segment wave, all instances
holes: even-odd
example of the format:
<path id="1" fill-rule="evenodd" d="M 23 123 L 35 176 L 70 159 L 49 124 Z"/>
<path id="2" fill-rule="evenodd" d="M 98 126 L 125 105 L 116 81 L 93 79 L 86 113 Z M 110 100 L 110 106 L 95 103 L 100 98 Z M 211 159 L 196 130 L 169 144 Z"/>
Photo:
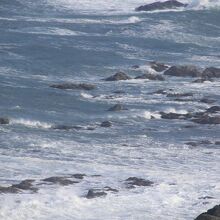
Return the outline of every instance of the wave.
<path id="1" fill-rule="evenodd" d="M 44 122 L 43 122 L 32 120 L 20 118 L 21 119 L 11 119 L 11 124 L 14 125 L 22 125 L 27 127 L 38 128 L 42 128 L 47 129 L 51 128 L 52 125 L 48 123 Z"/>

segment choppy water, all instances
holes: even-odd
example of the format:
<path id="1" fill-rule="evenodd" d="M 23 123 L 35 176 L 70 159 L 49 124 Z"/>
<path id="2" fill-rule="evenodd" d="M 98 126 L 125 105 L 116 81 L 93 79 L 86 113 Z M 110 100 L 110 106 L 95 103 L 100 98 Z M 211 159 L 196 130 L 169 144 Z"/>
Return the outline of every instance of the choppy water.
<path id="1" fill-rule="evenodd" d="M 177 102 L 162 95 L 151 95 L 158 89 L 172 89 L 176 92 L 193 92 L 196 100 L 206 97 L 210 97 L 216 100 L 216 105 L 220 104 L 220 81 L 201 84 L 192 84 L 189 78 L 167 78 L 165 82 L 134 80 L 119 82 L 106 82 L 102 80 L 120 70 L 127 72 L 131 76 L 137 76 L 149 69 L 146 62 L 156 60 L 170 64 L 194 64 L 202 67 L 209 66 L 220 67 L 220 18 L 219 1 L 192 1 L 186 10 L 145 13 L 134 13 L 134 8 L 146 2 L 141 0 L 110 0 L 106 1 L 96 0 L 0 0 L 0 116 L 8 116 L 11 120 L 10 125 L 0 127 L 0 185 L 8 185 L 27 178 L 41 179 L 45 177 L 75 173 L 84 173 L 88 175 L 103 175 L 96 178 L 87 178 L 79 184 L 66 187 L 57 186 L 41 188 L 38 194 L 25 193 L 14 195 L 0 195 L 0 219 L 9 220 L 50 220 L 54 219 L 63 220 L 135 219 L 190 220 L 213 205 L 219 203 L 220 193 L 220 154 L 218 145 L 201 145 L 197 147 L 186 146 L 184 142 L 203 140 L 220 141 L 220 126 L 198 125 L 191 128 L 185 128 L 191 122 L 161 120 L 158 111 L 181 112 L 200 111 L 212 106 L 198 101 L 184 102 Z M 85 82 L 97 85 L 95 91 L 65 91 L 53 89 L 49 85 L 64 82 Z M 88 200 L 83 197 L 90 187 L 105 187 L 107 185 L 119 189 L 119 193 L 92 200 Z M 156 182 L 153 187 L 141 187 L 131 190 L 125 189 L 123 181 L 131 176 L 141 177 Z M 60 131 L 49 128 L 56 124 L 63 125 L 93 126 L 95 130 Z M 129 110 L 121 112 L 108 112 L 108 108 L 117 103 L 124 104 Z M 110 128 L 100 128 L 99 123 L 106 120 L 111 120 L 114 125 Z M 137 64 L 142 66 L 139 70 L 134 70 L 130 67 Z M 206 200 L 199 197 L 210 196 L 215 198 Z M 118 90 L 123 90 L 124 94 L 114 94 Z M 150 120 L 152 114 L 156 119 Z"/>

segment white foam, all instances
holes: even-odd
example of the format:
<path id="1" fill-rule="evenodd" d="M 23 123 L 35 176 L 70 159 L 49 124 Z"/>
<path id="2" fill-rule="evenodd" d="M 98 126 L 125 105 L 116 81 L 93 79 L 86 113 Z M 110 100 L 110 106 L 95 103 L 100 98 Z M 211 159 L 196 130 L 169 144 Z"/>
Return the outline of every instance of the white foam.
<path id="1" fill-rule="evenodd" d="M 43 122 L 32 120 L 20 118 L 21 119 L 11 119 L 11 124 L 14 124 L 23 125 L 27 127 L 40 128 L 42 128 L 47 129 L 51 127 L 51 124 Z"/>

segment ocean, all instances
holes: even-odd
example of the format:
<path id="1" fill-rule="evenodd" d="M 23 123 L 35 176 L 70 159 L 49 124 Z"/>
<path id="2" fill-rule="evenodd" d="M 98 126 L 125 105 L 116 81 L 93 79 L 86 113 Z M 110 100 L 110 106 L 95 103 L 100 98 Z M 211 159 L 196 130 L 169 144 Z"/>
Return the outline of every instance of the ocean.
<path id="1" fill-rule="evenodd" d="M 192 83 L 192 77 L 174 77 L 166 76 L 164 81 L 138 79 L 134 78 L 147 72 L 153 74 L 157 73 L 150 67 L 149 62 L 154 61 L 162 62 L 169 66 L 176 65 L 194 65 L 200 68 L 212 67 L 220 67 L 220 0 L 181 1 L 190 5 L 183 9 L 148 12 L 135 12 L 136 7 L 153 1 L 146 0 L 0 0 L 0 117 L 7 117 L 11 122 L 7 125 L 0 125 L 0 189 L 20 182 L 27 179 L 33 179 L 37 194 L 31 190 L 22 190 L 18 193 L 0 193 L 0 220 L 156 220 L 191 220 L 209 208 L 219 203 L 220 193 L 220 151 L 219 147 L 220 137 L 220 125 L 198 124 L 188 120 L 170 120 L 161 118 L 161 113 L 187 114 L 193 112 L 202 112 L 210 107 L 220 105 L 220 79 L 199 83 Z M 86 174 L 74 184 L 44 184 L 43 179 L 56 176 L 68 178 L 74 174 Z M 94 90 L 61 90 L 49 86 L 62 83 L 82 83 L 96 85 Z M 91 199 L 85 198 L 89 189 L 103 189 L 107 186 L 117 190 L 106 191 L 107 195 Z M 127 181 L 130 176 L 152 181 L 154 185 L 129 187 Z M 124 72 L 133 79 L 120 81 L 108 81 L 102 80 L 120 71 Z M 116 104 L 124 105 L 123 111 L 107 111 Z M 99 126 L 103 121 L 110 121 L 111 127 Z M 194 94 L 184 98 L 174 94 Z M 211 99 L 215 103 L 198 101 L 203 99 Z"/>

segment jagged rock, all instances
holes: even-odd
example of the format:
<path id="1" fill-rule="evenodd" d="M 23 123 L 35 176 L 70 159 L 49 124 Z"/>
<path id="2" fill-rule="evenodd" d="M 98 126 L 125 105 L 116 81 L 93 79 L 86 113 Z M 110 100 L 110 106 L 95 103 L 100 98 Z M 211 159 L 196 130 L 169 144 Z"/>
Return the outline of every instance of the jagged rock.
<path id="1" fill-rule="evenodd" d="M 75 181 L 73 181 L 69 179 L 66 177 L 62 177 L 54 176 L 56 177 L 51 177 L 43 179 L 42 181 L 51 183 L 55 184 L 59 184 L 64 186 L 69 185 L 71 185 L 79 182 Z"/>
<path id="2" fill-rule="evenodd" d="M 129 178 L 125 180 L 126 184 L 130 187 L 141 186 L 151 186 L 155 183 L 154 182 L 140 178 L 134 177 L 129 177 Z"/>
<path id="3" fill-rule="evenodd" d="M 155 62 L 150 62 L 151 68 L 158 72 L 160 72 L 164 71 L 168 68 L 170 67 L 166 65 L 165 64 L 156 62 L 154 61 Z"/>
<path id="4" fill-rule="evenodd" d="M 205 213 L 203 213 L 196 218 L 195 220 L 220 220 L 220 205 L 215 206 L 214 208 L 210 209 Z"/>
<path id="5" fill-rule="evenodd" d="M 9 124 L 10 122 L 8 118 L 0 118 L 0 124 L 5 125 Z"/>
<path id="6" fill-rule="evenodd" d="M 33 187 L 32 183 L 36 180 L 25 180 L 23 181 L 18 184 L 16 184 L 12 185 L 12 187 L 22 190 L 30 190 L 36 192 L 38 191 L 38 189 L 34 187 Z"/>
<path id="7" fill-rule="evenodd" d="M 199 77 L 203 74 L 202 73 L 196 66 L 186 65 L 184 66 L 173 66 L 169 68 L 169 69 L 164 72 L 164 75 L 167 75 L 181 77 Z"/>
<path id="8" fill-rule="evenodd" d="M 189 97 L 193 96 L 193 93 L 170 93 L 166 95 L 168 96 L 166 97 L 173 97 L 177 98 L 184 97 Z"/>
<path id="9" fill-rule="evenodd" d="M 107 193 L 103 191 L 96 189 L 90 189 L 87 194 L 86 197 L 87 199 L 91 199 L 99 197 L 103 197 L 107 195 Z"/>
<path id="10" fill-rule="evenodd" d="M 156 74 L 144 74 L 140 76 L 138 76 L 134 79 L 146 79 L 153 80 L 164 81 L 165 80 L 163 76 Z"/>
<path id="11" fill-rule="evenodd" d="M 205 111 L 208 113 L 215 113 L 220 112 L 220 106 L 213 106 L 209 108 Z"/>
<path id="12" fill-rule="evenodd" d="M 109 121 L 105 121 L 103 122 L 102 122 L 100 126 L 103 127 L 107 127 L 105 128 L 110 127 L 112 126 L 112 123 Z"/>
<path id="13" fill-rule="evenodd" d="M 124 73 L 123 72 L 120 72 L 116 73 L 116 74 L 105 79 L 107 81 L 113 81 L 128 80 L 132 78 L 130 77 Z"/>
<path id="14" fill-rule="evenodd" d="M 124 106 L 120 104 L 117 104 L 112 107 L 108 109 L 110 110 L 107 111 L 118 111 L 127 110 Z"/>
<path id="15" fill-rule="evenodd" d="M 96 88 L 96 86 L 91 84 L 79 83 L 81 84 L 69 83 L 65 83 L 63 84 L 55 84 L 50 86 L 51 88 L 55 88 L 65 90 L 92 90 Z"/>
<path id="16" fill-rule="evenodd" d="M 220 78 L 220 68 L 210 67 L 208 68 L 207 68 L 203 71 L 202 76 L 206 78 Z"/>
<path id="17" fill-rule="evenodd" d="M 201 124 L 220 124 L 220 116 L 210 116 L 206 114 L 204 114 L 200 117 L 196 117 L 195 119 L 192 119 L 193 122 Z"/>
<path id="18" fill-rule="evenodd" d="M 175 0 L 167 0 L 169 1 L 161 2 L 160 1 L 145 5 L 139 7 L 134 10 L 139 11 L 148 11 L 161 10 L 170 9 L 174 9 L 182 7 L 186 7 L 187 5 L 188 4 L 184 4 Z"/>

